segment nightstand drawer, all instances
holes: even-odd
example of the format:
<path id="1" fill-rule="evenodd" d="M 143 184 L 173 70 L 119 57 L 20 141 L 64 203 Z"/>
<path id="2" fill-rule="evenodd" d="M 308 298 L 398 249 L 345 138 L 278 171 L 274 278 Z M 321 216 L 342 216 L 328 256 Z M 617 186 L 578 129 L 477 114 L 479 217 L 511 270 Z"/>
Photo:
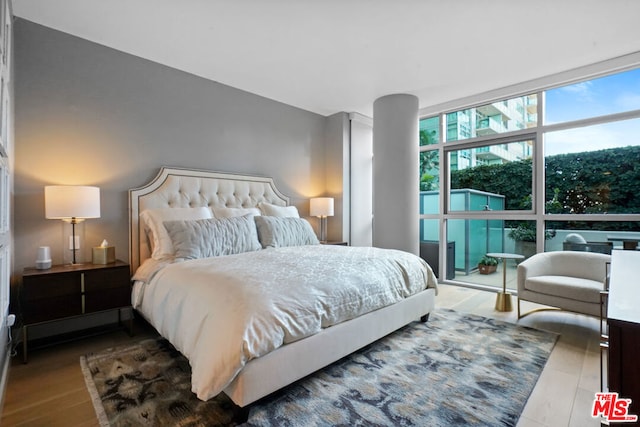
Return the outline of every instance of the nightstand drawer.
<path id="1" fill-rule="evenodd" d="M 76 295 L 70 295 L 56 296 L 46 299 L 34 299 L 30 301 L 26 305 L 23 303 L 22 315 L 24 324 L 31 324 L 78 315 L 82 313 L 82 301 L 79 293 Z"/>
<path id="2" fill-rule="evenodd" d="M 111 289 L 122 288 L 124 283 L 125 287 L 129 287 L 130 275 L 129 266 L 123 266 L 101 270 L 90 270 L 84 272 L 84 289 L 86 293 L 103 291 L 107 291 Z"/>
<path id="3" fill-rule="evenodd" d="M 130 274 L 128 266 L 124 266 L 100 271 L 88 271 L 84 273 L 84 289 L 85 313 L 106 310 L 130 305 L 131 297 Z"/>
<path id="4" fill-rule="evenodd" d="M 21 294 L 23 301 L 28 306 L 32 301 L 47 300 L 64 296 L 77 295 L 78 297 L 81 293 L 81 276 L 76 273 L 58 273 L 60 274 L 50 275 L 24 276 Z"/>
<path id="5" fill-rule="evenodd" d="M 84 313 L 88 313 L 105 310 L 128 306 L 131 305 L 131 292 L 130 288 L 126 288 L 120 287 L 121 288 L 116 288 L 85 293 L 85 309 Z"/>

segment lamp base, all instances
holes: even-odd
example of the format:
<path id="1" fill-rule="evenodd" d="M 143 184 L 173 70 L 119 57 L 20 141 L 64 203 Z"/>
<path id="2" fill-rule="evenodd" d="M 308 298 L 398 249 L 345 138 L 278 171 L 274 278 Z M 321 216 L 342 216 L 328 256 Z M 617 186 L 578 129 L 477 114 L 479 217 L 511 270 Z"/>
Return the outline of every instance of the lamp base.
<path id="1" fill-rule="evenodd" d="M 320 243 L 326 243 L 327 241 L 327 236 L 326 238 L 327 230 L 327 218 L 326 216 L 322 216 L 321 218 L 320 216 Z"/>
<path id="2" fill-rule="evenodd" d="M 66 265 L 77 265 L 82 264 L 86 261 L 84 255 L 84 242 L 85 236 L 84 221 L 73 220 L 71 221 L 63 221 L 63 263 Z"/>

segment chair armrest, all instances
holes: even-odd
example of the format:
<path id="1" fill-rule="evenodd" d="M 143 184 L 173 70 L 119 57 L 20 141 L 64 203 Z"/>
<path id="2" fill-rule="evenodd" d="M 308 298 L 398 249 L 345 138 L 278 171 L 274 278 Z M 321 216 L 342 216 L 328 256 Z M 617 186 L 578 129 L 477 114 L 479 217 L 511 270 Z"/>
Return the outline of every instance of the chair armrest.
<path id="1" fill-rule="evenodd" d="M 531 276 L 528 269 L 526 265 L 523 265 L 523 263 L 520 263 L 517 267 L 517 290 L 520 295 L 525 288 L 524 284 L 527 278 L 527 277 L 531 277 Z"/>
<path id="2" fill-rule="evenodd" d="M 524 285 L 527 278 L 549 274 L 550 267 L 552 266 L 551 260 L 549 260 L 546 253 L 540 253 L 528 258 L 520 263 L 517 268 L 517 285 L 518 293 L 525 289 Z"/>

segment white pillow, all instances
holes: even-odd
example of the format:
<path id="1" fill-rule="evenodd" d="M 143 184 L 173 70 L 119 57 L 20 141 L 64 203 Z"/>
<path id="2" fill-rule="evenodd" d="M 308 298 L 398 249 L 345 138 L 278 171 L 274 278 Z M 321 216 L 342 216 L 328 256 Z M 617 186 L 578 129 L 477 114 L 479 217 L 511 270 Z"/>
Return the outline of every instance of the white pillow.
<path id="1" fill-rule="evenodd" d="M 262 250 L 258 237 L 255 223 L 251 214 L 246 216 L 216 219 L 216 218 L 186 221 L 182 220 L 165 222 L 165 226 L 172 241 L 176 258 L 191 259 L 196 259 L 235 254 L 252 251 Z"/>
<path id="2" fill-rule="evenodd" d="M 279 206 L 263 202 L 261 202 L 258 206 L 263 215 L 267 216 L 282 217 L 290 217 L 299 218 L 299 212 L 295 206 Z"/>
<path id="3" fill-rule="evenodd" d="M 261 215 L 261 210 L 255 207 L 253 208 L 239 208 L 217 207 L 212 207 L 211 209 L 215 218 L 228 218 L 247 215 L 248 214 L 256 216 L 257 215 Z"/>
<path id="4" fill-rule="evenodd" d="M 264 216 L 256 216 L 254 219 L 257 227 L 258 237 L 263 248 L 272 248 L 292 246 L 298 246 L 320 244 L 309 222 L 303 218 Z"/>
<path id="5" fill-rule="evenodd" d="M 174 251 L 172 242 L 163 223 L 166 221 L 207 219 L 212 218 L 212 211 L 207 207 L 199 207 L 195 208 L 167 208 L 147 209 L 140 213 L 140 220 L 142 221 L 152 246 L 152 258 L 158 260 L 165 259 L 169 257 L 173 257 Z"/>

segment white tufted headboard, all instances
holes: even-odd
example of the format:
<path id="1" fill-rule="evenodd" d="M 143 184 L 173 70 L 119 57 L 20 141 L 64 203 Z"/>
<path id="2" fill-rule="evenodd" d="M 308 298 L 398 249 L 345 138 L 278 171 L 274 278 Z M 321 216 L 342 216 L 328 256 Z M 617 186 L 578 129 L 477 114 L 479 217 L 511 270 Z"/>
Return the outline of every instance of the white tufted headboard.
<path id="1" fill-rule="evenodd" d="M 158 175 L 149 183 L 144 186 L 129 190 L 129 218 L 130 264 L 133 273 L 141 263 L 150 256 L 150 248 L 143 228 L 139 223 L 139 214 L 146 209 L 158 208 L 203 207 L 256 207 L 261 202 L 284 206 L 289 205 L 289 198 L 285 196 L 276 188 L 272 178 L 170 167 L 162 167 Z"/>

